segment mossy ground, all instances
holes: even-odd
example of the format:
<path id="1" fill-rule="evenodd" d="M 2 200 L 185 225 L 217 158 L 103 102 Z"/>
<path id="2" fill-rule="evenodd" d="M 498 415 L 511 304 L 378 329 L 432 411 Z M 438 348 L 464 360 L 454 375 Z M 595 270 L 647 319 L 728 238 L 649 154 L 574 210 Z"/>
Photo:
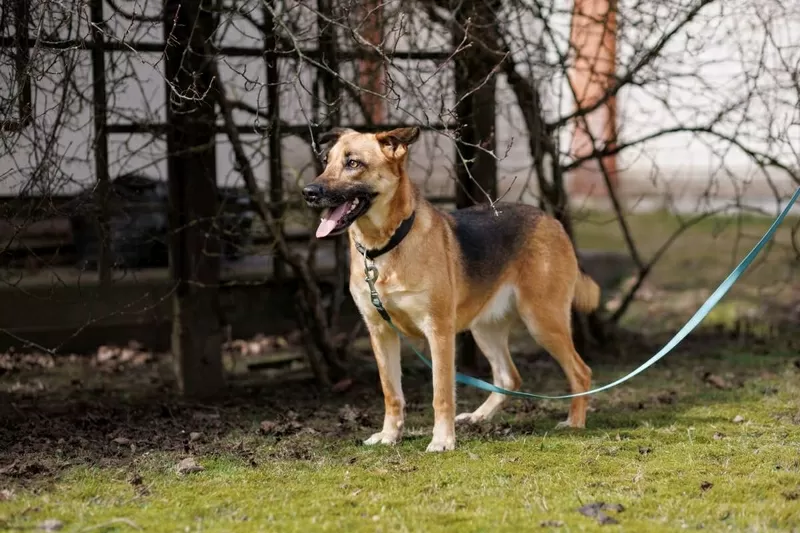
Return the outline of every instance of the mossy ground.
<path id="1" fill-rule="evenodd" d="M 189 403 L 176 396 L 169 360 L 109 365 L 86 359 L 16 358 L 17 365 L 0 378 L 0 492 L 0 530 L 27 531 L 50 519 L 60 520 L 64 531 L 473 531 L 586 530 L 663 531 L 800 531 L 800 337 L 791 329 L 783 337 L 730 329 L 732 313 L 725 312 L 717 322 L 720 326 L 695 333 L 664 361 L 628 383 L 592 398 L 586 430 L 554 430 L 569 406 L 563 401 L 513 402 L 493 422 L 458 430 L 458 450 L 440 455 L 425 454 L 432 423 L 430 372 L 411 357 L 404 359 L 404 386 L 409 404 L 406 439 L 396 447 L 365 447 L 358 444 L 381 424 L 382 404 L 375 366 L 367 352 L 356 354 L 355 385 L 340 394 L 318 389 L 307 381 L 269 380 L 258 374 L 232 375 L 227 396 L 212 403 Z M 726 242 L 713 239 L 719 250 L 709 254 L 708 231 L 694 237 L 699 253 L 679 247 L 669 262 L 683 273 L 675 275 L 668 264 L 655 272 L 654 284 L 677 290 L 707 275 L 695 284 L 712 290 L 727 272 L 715 259 Z M 593 366 L 596 384 L 606 383 L 632 369 L 661 346 L 664 336 L 623 336 L 614 357 L 590 351 L 584 354 Z M 527 391 L 561 393 L 567 383 L 555 363 L 525 342 L 516 342 L 515 355 Z M 771 273 L 798 269 L 788 258 L 789 241 L 783 240 L 776 257 L 745 281 L 752 287 L 769 282 Z M 623 505 L 623 512 L 606 511 L 619 525 L 604 525 L 577 510 L 595 501 Z M 592 235 L 582 228 L 581 235 L 592 248 L 615 248 L 620 243 L 609 229 Z M 459 387 L 459 411 L 476 408 L 485 396 L 482 392 Z M 205 470 L 178 475 L 176 464 L 190 456 Z M 643 324 L 651 315 L 639 304 L 635 320 Z M 705 267 L 688 269 L 682 261 L 705 260 Z M 666 224 L 655 221 L 650 231 L 660 232 Z M 756 240 L 761 226 L 747 230 Z M 740 256 L 750 247 L 743 241 Z"/>
<path id="2" fill-rule="evenodd" d="M 675 531 L 683 528 L 711 530 L 790 531 L 800 527 L 800 360 L 781 354 L 695 347 L 681 353 L 632 382 L 594 399 L 586 431 L 553 431 L 553 426 L 565 415 L 566 403 L 514 401 L 498 420 L 459 432 L 458 451 L 441 455 L 425 454 L 431 423 L 429 384 L 423 369 L 409 361 L 409 431 L 403 443 L 395 447 L 363 447 L 357 442 L 380 424 L 380 395 L 366 383 L 344 394 L 319 396 L 311 387 L 284 385 L 267 392 L 241 384 L 235 397 L 215 406 L 185 404 L 174 398 L 124 393 L 124 373 L 111 380 L 118 388 L 106 386 L 103 404 L 85 404 L 75 397 L 68 407 L 17 405 L 40 426 L 29 425 L 28 453 L 19 453 L 0 481 L 15 494 L 0 504 L 0 528 L 22 531 L 51 518 L 64 522 L 66 531 L 84 531 L 96 526 L 107 531 L 132 531 L 132 524 L 146 531 L 505 531 L 538 529 L 541 524 L 559 524 L 564 532 L 618 527 L 626 531 Z M 525 367 L 529 390 L 558 391 L 564 386 L 556 366 L 546 359 L 533 358 Z M 582 505 L 598 501 L 624 505 L 622 513 L 608 513 L 621 524 L 602 526 L 577 511 Z M 191 455 L 206 470 L 184 475 L 176 474 L 176 463 Z M 597 382 L 606 382 L 625 370 L 622 365 L 596 367 Z M 460 390 L 461 409 L 473 408 L 482 397 L 474 391 Z M 262 417 L 277 423 L 265 434 L 259 423 Z M 282 397 L 298 412 L 280 412 Z M 191 443 L 188 434 L 195 431 L 204 434 Z M 707 372 L 723 380 L 715 385 Z"/>

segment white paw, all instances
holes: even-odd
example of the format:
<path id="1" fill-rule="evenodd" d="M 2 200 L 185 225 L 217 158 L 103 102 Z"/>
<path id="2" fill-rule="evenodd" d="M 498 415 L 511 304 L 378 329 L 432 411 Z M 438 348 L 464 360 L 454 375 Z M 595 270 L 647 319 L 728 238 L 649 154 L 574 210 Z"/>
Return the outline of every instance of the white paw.
<path id="1" fill-rule="evenodd" d="M 376 444 L 393 445 L 397 444 L 400 440 L 401 436 L 399 432 L 397 433 L 380 432 L 374 434 L 363 442 L 366 445 L 374 445 Z"/>
<path id="2" fill-rule="evenodd" d="M 455 446 L 455 437 L 451 437 L 441 438 L 434 437 L 430 443 L 427 447 L 426 452 L 439 452 L 450 451 L 454 450 Z"/>
<path id="3" fill-rule="evenodd" d="M 555 429 L 559 430 L 560 429 L 566 429 L 570 428 L 575 429 L 583 429 L 584 425 L 580 425 L 574 424 L 571 420 L 567 419 L 566 421 L 559 422 L 555 427 Z"/>
<path id="4" fill-rule="evenodd" d="M 455 420 L 456 424 L 474 424 L 485 421 L 488 417 L 487 417 L 477 412 L 463 413 L 456 416 Z"/>

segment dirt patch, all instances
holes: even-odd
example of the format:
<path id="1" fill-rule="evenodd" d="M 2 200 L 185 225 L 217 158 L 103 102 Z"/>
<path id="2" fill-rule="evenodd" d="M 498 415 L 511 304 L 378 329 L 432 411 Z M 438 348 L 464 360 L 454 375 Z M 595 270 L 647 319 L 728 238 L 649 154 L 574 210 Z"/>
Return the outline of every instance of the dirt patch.
<path id="1" fill-rule="evenodd" d="M 291 363 L 274 369 L 267 364 L 241 365 L 250 352 L 263 355 L 256 345 L 290 349 L 291 342 L 259 339 L 235 345 L 240 366 L 250 370 L 230 374 L 225 394 L 214 402 L 190 403 L 177 394 L 169 355 L 143 352 L 134 345 L 123 348 L 103 348 L 93 357 L 8 353 L 0 356 L 0 464 L 0 490 L 50 481 L 67 467 L 82 464 L 101 466 L 131 465 L 135 458 L 149 451 L 172 453 L 176 464 L 185 458 L 227 453 L 255 465 L 260 459 L 254 451 L 263 442 L 275 444 L 265 459 L 309 460 L 325 442 L 359 441 L 381 425 L 383 404 L 376 367 L 370 353 L 360 352 L 353 355 L 350 387 L 340 392 L 319 389 L 305 372 L 297 371 L 295 358 L 283 358 Z M 549 420 L 562 417 L 568 405 L 560 403 L 514 401 L 509 404 L 505 416 L 493 422 L 459 430 L 461 434 L 482 439 L 503 439 L 535 431 L 542 418 Z M 432 420 L 430 371 L 412 358 L 403 359 L 408 417 L 418 427 L 408 432 L 410 438 L 426 435 Z M 530 345 L 517 344 L 515 360 L 525 381 L 525 391 L 565 390 L 564 377 L 554 361 Z M 695 334 L 676 350 L 675 360 L 697 359 L 697 383 L 708 382 L 708 355 L 739 343 L 729 333 L 711 332 Z M 629 335 L 617 339 L 616 348 L 587 350 L 586 359 L 612 361 L 615 370 L 641 362 L 659 347 L 661 340 Z M 674 390 L 660 389 L 643 398 L 627 399 L 623 394 L 618 404 L 623 411 L 635 412 L 644 409 L 674 409 L 682 401 Z M 459 391 L 459 412 L 467 405 L 477 407 L 486 394 L 461 387 Z M 751 344 L 753 356 L 775 349 L 775 341 Z M 490 378 L 486 370 L 478 376 Z M 723 376 L 727 383 L 737 380 Z"/>

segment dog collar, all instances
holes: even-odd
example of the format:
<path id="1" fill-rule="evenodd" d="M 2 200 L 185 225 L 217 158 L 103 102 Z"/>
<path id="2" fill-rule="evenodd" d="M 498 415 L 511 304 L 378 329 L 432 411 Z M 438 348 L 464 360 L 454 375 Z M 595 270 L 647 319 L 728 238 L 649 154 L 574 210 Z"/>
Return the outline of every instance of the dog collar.
<path id="1" fill-rule="evenodd" d="M 399 245 L 402 240 L 406 237 L 410 230 L 415 219 L 415 211 L 412 211 L 411 215 L 402 222 L 385 246 L 379 249 L 374 249 L 368 250 L 361 244 L 355 241 L 355 246 L 360 254 L 371 260 L 376 258 L 389 252 Z"/>

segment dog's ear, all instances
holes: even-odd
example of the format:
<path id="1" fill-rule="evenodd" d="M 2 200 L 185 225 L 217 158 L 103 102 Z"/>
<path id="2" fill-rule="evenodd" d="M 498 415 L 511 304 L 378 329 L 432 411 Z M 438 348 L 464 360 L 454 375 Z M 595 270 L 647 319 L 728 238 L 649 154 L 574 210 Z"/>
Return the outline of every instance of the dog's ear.
<path id="1" fill-rule="evenodd" d="M 324 145 L 336 142 L 340 137 L 346 133 L 354 132 L 354 130 L 347 128 L 334 127 L 330 130 L 320 134 L 317 140 L 320 145 Z"/>
<path id="2" fill-rule="evenodd" d="M 398 159 L 404 156 L 408 150 L 408 146 L 418 140 L 421 130 L 417 127 L 406 127 L 378 133 L 376 135 L 376 139 L 379 143 L 385 155 L 390 158 Z"/>

